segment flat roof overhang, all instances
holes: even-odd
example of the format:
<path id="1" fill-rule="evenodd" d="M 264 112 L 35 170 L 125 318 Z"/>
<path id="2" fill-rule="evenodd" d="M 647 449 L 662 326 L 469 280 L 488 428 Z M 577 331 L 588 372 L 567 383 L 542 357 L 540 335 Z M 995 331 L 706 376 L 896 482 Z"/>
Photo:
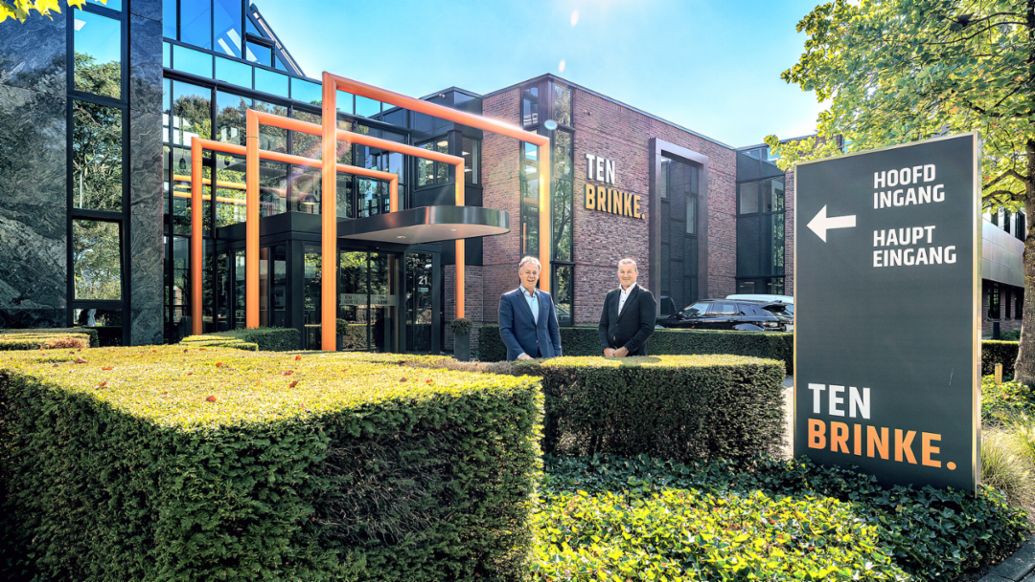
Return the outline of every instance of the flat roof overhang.
<path id="1" fill-rule="evenodd" d="M 510 231 L 510 220 L 507 211 L 480 207 L 443 205 L 418 207 L 356 219 L 340 220 L 338 227 L 339 238 L 400 244 L 420 244 L 497 235 Z"/>

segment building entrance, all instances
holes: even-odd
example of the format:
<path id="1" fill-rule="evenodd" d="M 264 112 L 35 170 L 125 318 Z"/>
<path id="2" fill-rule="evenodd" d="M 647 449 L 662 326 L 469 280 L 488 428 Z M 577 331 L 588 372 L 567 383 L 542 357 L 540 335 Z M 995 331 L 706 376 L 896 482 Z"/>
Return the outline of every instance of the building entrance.
<path id="1" fill-rule="evenodd" d="M 400 255 L 396 253 L 361 251 L 344 251 L 339 254 L 339 278 L 338 333 L 340 349 L 347 351 L 367 351 L 390 352 L 399 351 L 398 326 L 399 283 L 398 279 Z"/>

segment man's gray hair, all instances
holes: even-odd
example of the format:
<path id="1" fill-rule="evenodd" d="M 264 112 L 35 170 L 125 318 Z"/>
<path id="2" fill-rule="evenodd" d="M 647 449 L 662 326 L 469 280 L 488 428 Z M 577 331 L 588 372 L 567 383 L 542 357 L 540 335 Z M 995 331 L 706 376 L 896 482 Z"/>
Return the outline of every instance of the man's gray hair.
<path id="1" fill-rule="evenodd" d="M 624 258 L 619 261 L 617 265 L 619 268 L 624 264 L 631 264 L 638 272 L 638 267 L 636 261 L 631 258 Z"/>
<path id="2" fill-rule="evenodd" d="M 530 256 L 525 256 L 519 261 L 518 266 L 519 270 L 528 263 L 534 263 L 537 268 L 541 271 L 542 267 L 540 261 L 536 257 Z"/>

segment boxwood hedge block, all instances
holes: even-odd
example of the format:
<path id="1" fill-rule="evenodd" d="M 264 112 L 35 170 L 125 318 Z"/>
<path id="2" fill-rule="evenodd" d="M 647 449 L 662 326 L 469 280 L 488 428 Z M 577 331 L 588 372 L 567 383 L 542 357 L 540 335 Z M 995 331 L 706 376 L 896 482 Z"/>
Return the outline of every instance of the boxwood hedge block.
<path id="1" fill-rule="evenodd" d="M 38 329 L 18 329 L 0 330 L 0 351 L 69 348 L 86 348 L 98 346 L 99 342 L 97 331 L 89 328 L 42 328 Z"/>
<path id="2" fill-rule="evenodd" d="M 235 347 L 239 349 L 251 349 L 231 340 L 248 344 L 255 344 L 258 350 L 267 351 L 291 351 L 301 349 L 301 336 L 298 330 L 294 328 L 283 328 L 269 327 L 271 328 L 237 329 L 196 336 L 190 336 L 182 341 L 203 341 L 215 344 L 221 341 L 228 342 L 224 347 Z M 217 340 L 209 338 L 228 338 L 227 340 Z"/>
<path id="3" fill-rule="evenodd" d="M 544 451 L 584 455 L 606 453 L 630 456 L 645 454 L 679 460 L 718 458 L 746 458 L 779 451 L 783 441 L 783 366 L 777 361 L 735 356 L 648 356 L 622 359 L 607 359 L 600 357 L 565 357 L 546 360 L 539 364 L 515 366 L 515 370 L 541 374 L 545 398 Z"/>
<path id="4" fill-rule="evenodd" d="M 87 352 L 18 352 L 0 363 L 0 579 L 164 579 L 433 580 L 519 578 L 528 570 L 530 497 L 539 471 L 538 442 L 542 399 L 536 379 L 372 364 L 341 354 L 277 354 L 178 346 L 98 349 Z"/>
<path id="5" fill-rule="evenodd" d="M 207 335 L 194 335 L 185 337 L 179 342 L 185 346 L 199 348 L 203 347 L 208 348 L 229 348 L 250 351 L 258 351 L 259 347 L 257 343 L 245 341 L 240 338 L 222 335 L 211 334 Z"/>
<path id="6" fill-rule="evenodd" d="M 1016 360 L 1019 348 L 1019 341 L 982 340 L 982 345 L 981 360 L 982 374 L 990 374 L 994 373 L 994 368 L 997 363 L 1003 364 L 1004 372 L 1004 376 L 1008 378 L 1012 378 L 1014 373 L 1014 364 Z"/>
<path id="7" fill-rule="evenodd" d="M 653 355 L 729 354 L 774 359 L 784 362 L 788 374 L 793 374 L 793 334 L 788 333 L 705 330 L 691 330 L 659 329 L 654 332 L 648 341 L 648 352 Z M 560 331 L 563 354 L 570 356 L 588 356 L 601 354 L 597 327 L 562 327 Z M 485 325 L 480 328 L 478 348 L 478 358 L 482 361 L 497 361 L 506 359 L 506 350 L 499 335 L 498 325 Z"/>

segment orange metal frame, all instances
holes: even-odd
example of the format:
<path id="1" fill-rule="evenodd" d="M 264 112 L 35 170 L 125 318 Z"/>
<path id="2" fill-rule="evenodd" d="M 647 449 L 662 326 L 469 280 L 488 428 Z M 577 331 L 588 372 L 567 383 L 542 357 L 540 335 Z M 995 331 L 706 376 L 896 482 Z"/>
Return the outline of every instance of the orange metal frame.
<path id="1" fill-rule="evenodd" d="M 204 150 L 246 156 L 249 148 L 240 145 L 193 137 L 191 145 L 192 156 L 191 205 L 191 271 L 192 299 L 191 303 L 192 333 L 196 335 L 203 333 L 202 309 L 202 276 L 203 252 L 202 185 L 211 185 L 212 179 L 193 179 L 193 176 L 202 176 L 202 158 Z M 258 163 L 252 164 L 246 160 L 246 181 L 250 176 L 250 168 L 255 167 L 256 171 L 254 192 L 246 187 L 245 210 L 246 219 L 245 280 L 246 295 L 245 308 L 246 328 L 253 329 L 259 327 L 258 293 L 259 231 Z M 336 164 L 332 167 L 338 172 L 383 180 L 389 183 L 390 200 L 397 204 L 398 194 L 398 176 L 392 173 L 344 164 Z M 320 160 L 271 151 L 255 149 L 259 158 L 322 169 L 324 163 Z"/>
<path id="2" fill-rule="evenodd" d="M 339 129 L 337 125 L 337 91 L 340 90 L 460 124 L 514 138 L 537 146 L 539 173 L 539 260 L 544 266 L 540 276 L 540 288 L 549 292 L 552 225 L 550 199 L 550 138 L 512 125 L 414 98 L 325 72 L 323 76 L 322 125 L 251 110 L 246 111 L 246 147 L 199 138 L 192 139 L 192 176 L 202 176 L 202 149 L 245 155 L 246 159 L 246 328 L 258 328 L 259 180 L 259 159 L 265 159 L 320 168 L 322 181 L 321 212 L 322 237 L 321 296 L 321 350 L 336 351 L 336 326 L 326 324 L 337 320 L 337 239 L 336 180 L 338 171 L 387 180 L 390 185 L 390 212 L 398 211 L 398 175 L 325 161 L 336 160 L 338 140 L 451 164 L 455 169 L 455 204 L 462 207 L 465 203 L 463 158 Z M 259 149 L 259 132 L 261 124 L 322 137 L 321 160 Z M 192 179 L 192 266 L 202 264 L 201 179 Z M 456 269 L 455 314 L 459 318 L 465 315 L 465 240 L 455 240 Z M 192 268 L 192 329 L 195 334 L 201 333 L 201 268 Z"/>

